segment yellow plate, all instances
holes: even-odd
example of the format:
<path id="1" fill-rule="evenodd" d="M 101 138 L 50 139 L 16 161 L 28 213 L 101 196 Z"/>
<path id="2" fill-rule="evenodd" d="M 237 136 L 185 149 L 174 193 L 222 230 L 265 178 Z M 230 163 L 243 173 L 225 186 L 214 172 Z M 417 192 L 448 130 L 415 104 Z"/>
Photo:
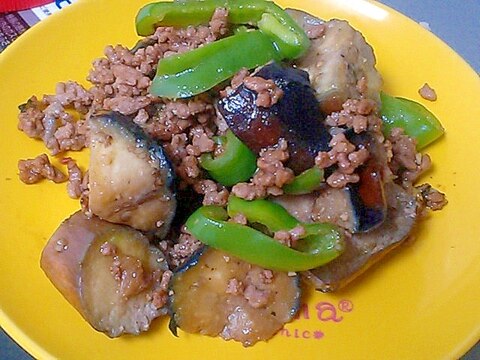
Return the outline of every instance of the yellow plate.
<path id="1" fill-rule="evenodd" d="M 213 359 L 289 359 L 293 358 L 312 359 L 438 359 L 459 357 L 480 338 L 480 249 L 479 192 L 476 187 L 478 171 L 476 161 L 480 115 L 480 79 L 466 63 L 442 42 L 412 21 L 380 4 L 361 0 L 279 1 L 282 6 L 298 7 L 324 18 L 345 18 L 364 33 L 376 52 L 379 69 L 385 78 L 385 91 L 424 102 L 442 120 L 448 135 L 428 149 L 436 166 L 424 179 L 448 194 L 449 204 L 443 211 L 431 215 L 420 225 L 416 242 L 401 249 L 373 269 L 346 290 L 334 295 L 309 292 L 307 306 L 301 310 L 300 319 L 287 325 L 285 330 L 270 341 L 247 349 L 236 343 L 182 333 L 179 339 L 168 332 L 166 319 L 155 321 L 152 330 L 145 335 L 112 340 L 93 330 L 54 288 L 39 268 L 39 257 L 44 244 L 62 220 L 80 206 L 66 196 L 65 186 L 44 182 L 38 185 L 25 186 L 17 178 L 17 159 L 33 157 L 45 151 L 43 144 L 28 138 L 16 129 L 17 106 L 34 94 L 52 93 L 56 82 L 72 79 L 84 82 L 92 60 L 101 55 L 105 45 L 120 43 L 131 46 L 136 40 L 133 23 L 136 12 L 145 1 L 83 0 L 35 26 L 0 55 L 0 224 L 0 325 L 36 358 L 101 359 Z M 437 90 L 439 100 L 430 104 L 419 98 L 417 91 L 426 81 Z"/>

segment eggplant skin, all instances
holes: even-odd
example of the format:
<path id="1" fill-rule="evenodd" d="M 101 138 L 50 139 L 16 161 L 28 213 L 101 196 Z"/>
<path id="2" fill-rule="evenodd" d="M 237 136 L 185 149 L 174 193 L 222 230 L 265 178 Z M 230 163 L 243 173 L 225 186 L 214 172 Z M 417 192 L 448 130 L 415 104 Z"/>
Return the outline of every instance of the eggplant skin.
<path id="1" fill-rule="evenodd" d="M 155 301 L 155 296 L 165 292 L 162 282 L 163 275 L 168 269 L 165 255 L 157 248 L 149 243 L 148 238 L 140 232 L 124 225 L 114 224 L 100 219 L 94 216 L 88 218 L 82 211 L 77 211 L 60 225 L 43 249 L 40 261 L 41 268 L 52 283 L 67 300 L 93 328 L 111 337 L 116 337 L 126 334 L 136 335 L 148 330 L 152 321 L 156 318 L 167 314 L 167 305 Z M 121 277 L 117 276 L 121 271 Z"/>
<path id="2" fill-rule="evenodd" d="M 319 151 L 328 151 L 331 137 L 324 124 L 324 117 L 319 108 L 314 89 L 310 85 L 308 74 L 304 71 L 284 64 L 272 63 L 261 68 L 254 76 L 273 81 L 283 92 L 283 96 L 279 99 L 277 103 L 268 108 L 256 106 L 257 93 L 249 89 L 242 84 L 229 95 L 218 102 L 218 110 L 236 136 L 254 152 L 258 154 L 263 148 L 276 145 L 281 137 L 288 141 L 290 157 L 286 165 L 298 174 L 313 166 L 315 157 Z"/>
<path id="3" fill-rule="evenodd" d="M 321 267 L 303 273 L 302 275 L 319 290 L 323 292 L 333 292 L 343 287 L 360 275 L 389 252 L 403 243 L 410 235 L 417 221 L 418 204 L 415 195 L 409 193 L 398 185 L 391 182 L 385 184 L 385 193 L 387 200 L 388 208 L 385 221 L 380 226 L 366 233 L 358 233 L 346 238 L 346 245 L 344 253 L 331 262 Z"/>
<path id="4" fill-rule="evenodd" d="M 162 238 L 168 231 L 176 210 L 176 199 L 174 181 L 174 170 L 161 145 L 151 138 L 129 117 L 116 112 L 108 112 L 89 118 L 89 125 L 90 132 L 89 207 L 92 213 L 107 221 L 128 225 L 136 229 L 146 232 L 152 232 Z"/>
<path id="5" fill-rule="evenodd" d="M 188 333 L 197 333 L 214 337 L 219 336 L 226 340 L 232 340 L 240 342 L 245 346 L 250 346 L 259 341 L 267 340 L 276 334 L 287 322 L 291 321 L 299 309 L 301 293 L 298 275 L 290 276 L 286 273 L 280 272 L 272 272 L 244 262 L 212 248 L 205 246 L 194 254 L 187 262 L 175 271 L 170 287 L 173 294 L 170 299 L 170 311 L 171 315 L 170 330 L 177 336 L 177 327 Z M 264 273 L 271 274 L 271 279 L 261 280 Z M 232 281 L 238 285 L 231 288 Z"/>

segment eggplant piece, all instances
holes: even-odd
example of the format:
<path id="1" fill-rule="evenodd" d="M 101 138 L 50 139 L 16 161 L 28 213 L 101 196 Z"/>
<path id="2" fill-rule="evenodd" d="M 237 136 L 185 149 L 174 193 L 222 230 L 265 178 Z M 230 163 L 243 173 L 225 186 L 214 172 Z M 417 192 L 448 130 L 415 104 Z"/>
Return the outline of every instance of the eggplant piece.
<path id="1" fill-rule="evenodd" d="M 363 35 L 352 27 L 346 21 L 335 19 L 324 22 L 300 10 L 286 9 L 290 16 L 307 31 L 309 26 L 323 23 L 324 29 L 323 33 L 320 37 L 311 40 L 311 45 L 307 53 L 295 62 L 298 67 L 308 72 L 312 85 L 316 92 L 322 111 L 328 114 L 342 109 L 342 104 L 348 99 L 358 99 L 365 97 L 373 100 L 380 104 L 380 91 L 382 84 L 381 76 L 375 67 L 376 61 L 372 47 L 367 43 Z"/>
<path id="2" fill-rule="evenodd" d="M 370 154 L 369 160 L 357 170 L 360 179 L 358 183 L 350 183 L 346 187 L 353 208 L 355 223 L 354 221 L 353 232 L 365 232 L 370 231 L 382 224 L 386 217 L 387 209 L 387 201 L 384 190 L 383 168 L 388 167 L 384 146 L 376 139 L 376 137 L 369 132 L 355 133 L 353 129 L 348 129 L 345 134 L 348 140 L 358 148 L 366 148 Z"/>
<path id="3" fill-rule="evenodd" d="M 365 148 L 369 150 L 371 156 L 367 163 L 356 169 L 360 179 L 358 183 L 349 183 L 345 188 L 337 189 L 325 186 L 318 192 L 301 196 L 282 196 L 272 199 L 282 205 L 294 216 L 298 219 L 305 222 L 332 222 L 354 233 L 371 231 L 382 224 L 386 217 L 387 209 L 387 202 L 384 190 L 384 180 L 382 174 L 383 166 L 387 166 L 384 151 L 381 144 L 370 134 L 365 132 L 356 135 L 352 130 L 348 130 L 345 134 L 349 141 L 359 148 Z M 334 167 L 326 169 L 326 173 L 332 172 Z"/>
<path id="4" fill-rule="evenodd" d="M 161 146 L 147 135 L 128 117 L 116 112 L 110 112 L 89 118 L 90 141 L 89 196 L 89 207 L 92 213 L 103 219 L 111 222 L 129 225 L 136 229 L 147 232 L 152 232 L 161 237 L 167 233 L 176 210 L 176 198 L 174 188 L 174 172 L 171 164 Z"/>
<path id="5" fill-rule="evenodd" d="M 338 258 L 323 266 L 309 271 L 302 274 L 319 290 L 325 292 L 336 291 L 352 281 L 389 252 L 403 243 L 411 233 L 417 220 L 418 214 L 416 197 L 392 182 L 385 184 L 385 189 L 388 205 L 387 217 L 381 225 L 370 232 L 353 234 L 352 237 L 345 237 L 345 251 Z"/>
<path id="6" fill-rule="evenodd" d="M 292 320 L 300 306 L 300 292 L 299 279 L 298 275 L 290 276 L 286 273 L 264 270 L 260 267 L 249 264 L 209 247 L 204 247 L 199 251 L 184 265 L 176 271 L 171 283 L 173 294 L 170 299 L 172 315 L 170 327 L 175 333 L 177 327 L 188 333 L 197 333 L 214 337 L 219 336 L 226 340 L 232 339 L 240 342 L 245 346 L 250 346 L 259 341 L 269 339 L 282 328 L 284 324 Z"/>
<path id="7" fill-rule="evenodd" d="M 257 93 L 249 89 L 242 84 L 228 96 L 219 100 L 217 108 L 232 131 L 254 152 L 258 154 L 262 148 L 277 144 L 280 138 L 284 138 L 288 142 L 290 158 L 286 165 L 293 170 L 295 174 L 299 174 L 314 165 L 314 160 L 319 151 L 328 151 L 328 146 L 331 136 L 325 127 L 323 114 L 319 111 L 319 104 L 315 97 L 315 92 L 310 85 L 307 72 L 288 66 L 272 63 L 261 68 L 254 76 L 270 79 L 283 91 L 283 95 L 277 103 L 268 108 L 256 106 Z"/>
<path id="8" fill-rule="evenodd" d="M 167 307 L 158 302 L 158 298 L 167 290 L 161 283 L 163 274 L 168 268 L 164 255 L 159 249 L 150 245 L 148 240 L 142 233 L 127 226 L 109 223 L 96 217 L 88 218 L 81 212 L 77 212 L 62 223 L 50 239 L 42 253 L 40 264 L 42 269 L 53 284 L 93 328 L 114 338 L 123 334 L 137 334 L 148 329 L 152 320 L 167 313 Z"/>

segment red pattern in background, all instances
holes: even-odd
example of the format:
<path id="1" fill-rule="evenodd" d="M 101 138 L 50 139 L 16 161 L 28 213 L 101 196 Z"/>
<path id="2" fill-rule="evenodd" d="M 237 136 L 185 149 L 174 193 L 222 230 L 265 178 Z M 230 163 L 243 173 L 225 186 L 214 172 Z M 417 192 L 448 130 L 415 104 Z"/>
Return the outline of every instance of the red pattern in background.
<path id="1" fill-rule="evenodd" d="M 39 6 L 44 5 L 50 2 L 52 2 L 52 0 L 0 0 L 0 13 L 4 12 L 8 12 L 22 10 Z"/>

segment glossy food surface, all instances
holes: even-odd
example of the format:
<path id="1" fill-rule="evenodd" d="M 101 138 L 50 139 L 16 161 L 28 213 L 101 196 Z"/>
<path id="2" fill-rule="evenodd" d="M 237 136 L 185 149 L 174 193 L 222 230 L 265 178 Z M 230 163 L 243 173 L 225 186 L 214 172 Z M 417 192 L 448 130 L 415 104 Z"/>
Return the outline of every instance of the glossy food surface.
<path id="1" fill-rule="evenodd" d="M 477 170 L 471 159 L 475 159 L 478 141 L 480 79 L 469 66 L 438 39 L 415 23 L 377 3 L 358 0 L 278 1 L 284 7 L 298 7 L 324 18 L 346 18 L 363 33 L 375 50 L 379 69 L 385 80 L 384 90 L 393 95 L 411 98 L 424 104 L 440 118 L 447 135 L 427 149 L 434 161 L 434 167 L 423 179 L 447 193 L 449 204 L 445 209 L 428 217 L 416 233 L 417 241 L 399 250 L 339 294 L 327 295 L 308 291 L 305 297 L 306 305 L 300 312 L 300 319 L 288 324 L 283 332 L 267 343 L 259 343 L 247 350 L 237 343 L 182 333 L 180 338 L 174 338 L 168 330 L 166 320 L 155 321 L 150 332 L 138 337 L 128 337 L 112 340 L 92 329 L 52 286 L 39 267 L 40 254 L 45 243 L 63 219 L 79 208 L 78 202 L 69 199 L 64 186 L 46 182 L 26 187 L 17 178 L 17 161 L 21 158 L 33 157 L 45 151 L 42 143 L 27 138 L 16 129 L 17 106 L 34 94 L 52 93 L 56 82 L 73 79 L 84 83 L 93 58 L 100 56 L 105 45 L 120 43 L 132 46 L 136 43 L 134 20 L 137 10 L 148 1 L 133 0 L 116 7 L 114 0 L 86 0 L 77 3 L 37 25 L 14 43 L 0 56 L 1 140 L 0 145 L 0 222 L 0 250 L 2 254 L 0 265 L 0 318 L 1 326 L 36 358 L 90 359 L 93 348 L 98 358 L 145 359 L 171 358 L 182 359 L 201 358 L 258 359 L 262 358 L 291 359 L 292 354 L 301 354 L 304 359 L 324 358 L 335 359 L 355 358 L 366 359 L 457 358 L 480 338 L 480 287 L 478 202 L 480 195 L 476 188 Z M 416 92 L 426 81 L 437 91 L 438 100 L 432 103 L 422 100 Z M 88 165 L 88 153 L 72 154 L 84 168 Z"/>

